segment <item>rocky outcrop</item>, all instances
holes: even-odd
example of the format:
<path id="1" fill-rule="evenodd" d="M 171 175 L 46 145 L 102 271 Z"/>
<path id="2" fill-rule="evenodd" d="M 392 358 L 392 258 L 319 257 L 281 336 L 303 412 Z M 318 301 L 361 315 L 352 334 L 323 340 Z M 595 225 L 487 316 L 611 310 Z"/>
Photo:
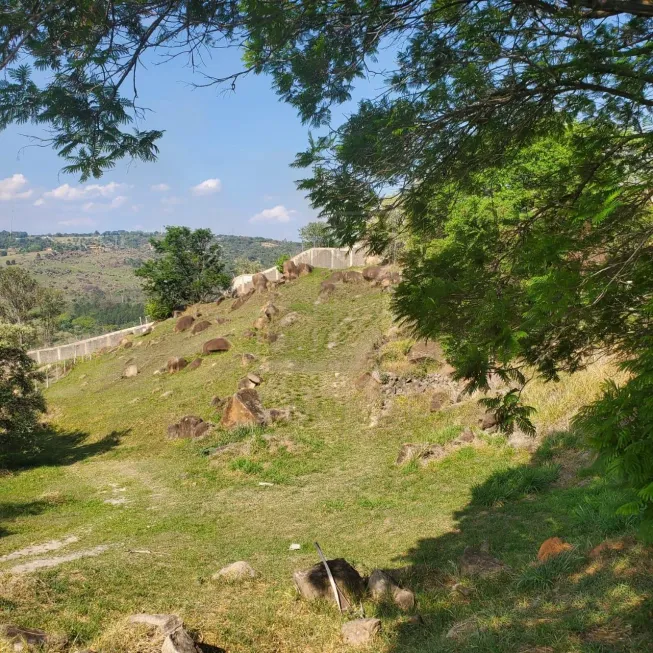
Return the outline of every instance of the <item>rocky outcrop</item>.
<path id="1" fill-rule="evenodd" d="M 187 330 L 192 327 L 195 321 L 194 317 L 190 315 L 183 315 L 177 320 L 174 331 L 178 332 L 182 332 Z"/>
<path id="2" fill-rule="evenodd" d="M 229 429 L 241 426 L 249 426 L 264 425 L 267 421 L 267 417 L 257 393 L 254 389 L 242 389 L 229 398 L 223 412 L 221 420 L 221 425 L 225 428 Z"/>
<path id="3" fill-rule="evenodd" d="M 203 353 L 206 354 L 224 352 L 228 351 L 231 347 L 231 345 L 225 338 L 219 337 L 210 340 L 204 343 L 202 350 Z"/>
<path id="4" fill-rule="evenodd" d="M 368 647 L 381 630 L 381 620 L 377 618 L 362 618 L 356 620 L 350 621 L 343 624 L 341 628 L 342 637 L 345 644 L 355 647 Z"/>
<path id="5" fill-rule="evenodd" d="M 206 435 L 211 425 L 200 418 L 196 416 L 184 416 L 179 422 L 169 425 L 167 429 L 167 435 L 168 439 L 180 439 L 191 438 L 195 439 Z"/>
<path id="6" fill-rule="evenodd" d="M 293 579 L 300 594 L 303 598 L 310 600 L 324 598 L 333 599 L 333 591 L 325 567 L 321 562 L 308 569 L 296 571 L 293 575 Z M 354 603 L 360 599 L 365 590 L 364 581 L 355 568 L 342 558 L 326 561 L 340 591 L 344 593 L 350 603 Z"/>
<path id="7" fill-rule="evenodd" d="M 211 326 L 210 322 L 206 320 L 201 321 L 197 322 L 192 326 L 191 333 L 193 336 L 207 329 Z"/>
<path id="8" fill-rule="evenodd" d="M 166 367 L 168 373 L 175 373 L 180 371 L 186 367 L 188 363 L 186 359 L 182 357 L 173 357 L 168 359 Z"/>

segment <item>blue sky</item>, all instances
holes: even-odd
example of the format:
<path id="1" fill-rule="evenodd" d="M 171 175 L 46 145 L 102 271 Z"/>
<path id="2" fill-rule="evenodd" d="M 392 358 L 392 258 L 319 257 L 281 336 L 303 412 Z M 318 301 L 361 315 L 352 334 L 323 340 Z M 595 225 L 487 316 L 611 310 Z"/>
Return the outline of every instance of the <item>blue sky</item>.
<path id="1" fill-rule="evenodd" d="M 294 182 L 304 171 L 288 167 L 297 152 L 305 148 L 309 129 L 299 119 L 294 109 L 278 100 L 267 77 L 248 77 L 239 81 L 235 93 L 223 93 L 214 88 L 193 89 L 188 82 L 198 80 L 180 60 L 160 66 L 150 65 L 138 73 L 139 104 L 152 110 L 140 126 L 167 130 L 160 142 L 161 153 L 157 163 L 122 163 L 99 179 L 80 185 L 75 177 L 60 172 L 65 162 L 48 148 L 32 146 L 26 135 L 39 133 L 33 125 L 12 126 L 0 134 L 0 228 L 26 231 L 32 233 L 105 231 L 115 229 L 158 230 L 169 224 L 211 228 L 216 233 L 296 239 L 298 229 L 316 216 Z M 239 69 L 238 51 L 220 52 L 220 60 L 207 64 L 212 75 Z M 364 82 L 356 95 L 375 94 L 381 81 Z M 354 107 L 353 102 L 335 110 L 336 122 Z"/>

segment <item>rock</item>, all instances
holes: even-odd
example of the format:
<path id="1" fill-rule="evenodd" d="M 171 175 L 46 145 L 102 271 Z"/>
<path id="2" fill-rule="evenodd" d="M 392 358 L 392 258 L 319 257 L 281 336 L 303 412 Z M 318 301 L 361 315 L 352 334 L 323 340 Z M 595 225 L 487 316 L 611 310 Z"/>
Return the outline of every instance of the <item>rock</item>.
<path id="1" fill-rule="evenodd" d="M 255 320 L 253 324 L 253 328 L 257 330 L 263 330 L 268 326 L 269 320 L 270 319 L 265 316 L 260 316 Z"/>
<path id="2" fill-rule="evenodd" d="M 383 273 L 383 269 L 379 266 L 370 266 L 362 269 L 362 274 L 363 278 L 367 281 L 374 281 L 381 277 Z"/>
<path id="3" fill-rule="evenodd" d="M 355 386 L 360 390 L 372 389 L 377 388 L 378 384 L 375 380 L 370 372 L 365 372 L 358 377 L 355 382 Z"/>
<path id="4" fill-rule="evenodd" d="M 218 325 L 222 325 L 227 323 L 229 322 L 229 318 L 221 317 L 217 317 L 215 321 Z"/>
<path id="5" fill-rule="evenodd" d="M 299 276 L 305 276 L 309 274 L 313 271 L 314 267 L 307 263 L 299 263 L 297 266 Z"/>
<path id="6" fill-rule="evenodd" d="M 161 651 L 161 653 L 201 653 L 201 649 L 195 645 L 193 640 L 184 628 L 179 628 L 167 636 L 164 641 Z"/>
<path id="7" fill-rule="evenodd" d="M 251 372 L 247 374 L 247 378 L 254 384 L 257 386 L 261 384 L 262 382 L 262 378 L 258 375 Z"/>
<path id="8" fill-rule="evenodd" d="M 439 390 L 432 394 L 429 407 L 430 407 L 430 412 L 437 412 L 450 403 L 450 393 L 445 390 Z"/>
<path id="9" fill-rule="evenodd" d="M 336 291 L 336 287 L 333 283 L 325 281 L 321 283 L 319 296 L 328 296 L 332 294 L 332 293 Z"/>
<path id="10" fill-rule="evenodd" d="M 204 436 L 210 427 L 209 423 L 196 416 L 189 415 L 184 417 L 177 423 L 169 425 L 167 429 L 167 435 L 168 439 L 198 438 Z"/>
<path id="11" fill-rule="evenodd" d="M 254 293 L 254 289 L 252 289 L 243 295 L 237 298 L 232 304 L 229 311 L 234 311 L 239 309 L 252 297 Z"/>
<path id="12" fill-rule="evenodd" d="M 197 358 L 191 362 L 189 366 L 189 370 L 194 370 L 200 367 L 202 363 L 202 359 L 201 358 Z"/>
<path id="13" fill-rule="evenodd" d="M 342 274 L 342 278 L 343 282 L 348 283 L 359 283 L 364 281 L 363 275 L 360 272 L 352 270 L 348 270 Z"/>
<path id="14" fill-rule="evenodd" d="M 237 386 L 238 390 L 247 389 L 252 389 L 256 388 L 256 384 L 251 381 L 248 377 L 241 378 L 238 382 Z"/>
<path id="15" fill-rule="evenodd" d="M 230 564 L 221 569 L 212 576 L 213 580 L 225 580 L 232 581 L 243 580 L 249 578 L 254 578 L 257 574 L 250 564 L 244 561 L 239 561 Z"/>
<path id="16" fill-rule="evenodd" d="M 465 639 L 473 635 L 481 634 L 482 630 L 476 617 L 471 617 L 471 618 L 455 623 L 446 634 L 446 638 L 457 640 Z"/>
<path id="17" fill-rule="evenodd" d="M 132 364 L 127 366 L 124 370 L 122 374 L 123 378 L 131 378 L 136 376 L 140 372 L 135 364 Z"/>
<path id="18" fill-rule="evenodd" d="M 473 547 L 466 547 L 460 561 L 460 567 L 461 571 L 464 575 L 484 577 L 505 571 L 509 568 L 500 561 L 492 556 L 487 552 Z"/>
<path id="19" fill-rule="evenodd" d="M 187 330 L 192 327 L 195 321 L 194 317 L 190 315 L 184 315 L 178 319 L 175 325 L 175 332 L 182 332 Z"/>
<path id="20" fill-rule="evenodd" d="M 400 609 L 405 611 L 412 610 L 415 605 L 415 596 L 413 592 L 409 590 L 401 588 L 388 574 L 379 569 L 375 569 L 370 576 L 368 580 L 368 590 L 373 599 L 380 600 L 391 599 Z"/>
<path id="21" fill-rule="evenodd" d="M 243 353 L 241 356 L 241 365 L 244 367 L 248 366 L 250 363 L 254 362 L 258 359 L 257 358 L 254 354 L 248 353 Z"/>
<path id="22" fill-rule="evenodd" d="M 168 373 L 175 373 L 180 371 L 186 367 L 188 363 L 186 359 L 182 357 L 173 357 L 168 359 L 166 367 Z"/>
<path id="23" fill-rule="evenodd" d="M 446 448 L 439 444 L 417 443 L 404 443 L 401 448 L 396 461 L 396 465 L 401 465 L 416 459 L 420 464 L 425 465 L 431 462 L 439 460 L 446 456 Z"/>
<path id="24" fill-rule="evenodd" d="M 226 401 L 227 400 L 223 399 L 216 395 L 212 398 L 211 402 L 211 406 L 216 409 L 220 409 L 221 408 L 225 405 Z"/>
<path id="25" fill-rule="evenodd" d="M 219 352 L 226 352 L 231 348 L 231 344 L 224 338 L 219 337 L 210 340 L 204 343 L 202 350 L 204 354 L 214 353 Z"/>
<path id="26" fill-rule="evenodd" d="M 132 341 L 126 338 L 123 338 L 120 342 L 120 347 L 124 349 L 128 349 L 132 347 L 133 345 Z"/>
<path id="27" fill-rule="evenodd" d="M 283 265 L 283 276 L 288 280 L 292 280 L 296 279 L 299 275 L 299 270 L 296 264 L 291 260 L 286 260 Z"/>
<path id="28" fill-rule="evenodd" d="M 253 287 L 256 292 L 261 293 L 266 291 L 268 286 L 268 279 L 264 274 L 260 273 L 255 273 L 252 278 L 252 283 Z"/>
<path id="29" fill-rule="evenodd" d="M 323 283 L 330 283 L 334 284 L 343 281 L 344 272 L 340 270 L 336 271 L 334 271 Z"/>
<path id="30" fill-rule="evenodd" d="M 261 403 L 257 393 L 254 389 L 242 389 L 229 398 L 225 407 L 221 420 L 221 425 L 225 428 L 234 428 L 240 426 L 264 425 L 267 421 L 267 417 Z"/>
<path id="31" fill-rule="evenodd" d="M 46 632 L 38 629 L 24 628 L 14 625 L 5 625 L 0 627 L 0 633 L 3 639 L 11 645 L 14 651 L 33 650 L 40 650 L 51 641 Z"/>
<path id="32" fill-rule="evenodd" d="M 496 415 L 494 413 L 487 411 L 482 418 L 479 419 L 479 423 L 482 430 L 488 430 L 495 427 L 498 423 Z"/>
<path id="33" fill-rule="evenodd" d="M 211 322 L 207 320 L 204 320 L 197 322 L 192 326 L 191 333 L 193 336 L 207 329 L 211 326 Z"/>
<path id="34" fill-rule="evenodd" d="M 140 334 L 140 336 L 145 336 L 150 334 L 154 331 L 153 330 L 152 326 L 147 326 Z"/>
<path id="35" fill-rule="evenodd" d="M 279 322 L 279 326 L 284 327 L 288 327 L 292 325 L 297 322 L 300 318 L 299 313 L 295 312 L 290 312 L 282 318 Z"/>
<path id="36" fill-rule="evenodd" d="M 132 615 L 129 619 L 130 623 L 146 624 L 158 628 L 164 635 L 168 635 L 183 626 L 183 622 L 179 616 L 171 614 L 146 614 L 145 613 Z"/>
<path id="37" fill-rule="evenodd" d="M 301 550 L 301 544 L 297 543 L 291 543 L 288 549 L 292 551 Z"/>
<path id="38" fill-rule="evenodd" d="M 333 592 L 325 568 L 321 562 L 308 569 L 294 572 L 293 579 L 301 596 L 308 600 L 324 598 L 334 600 Z M 355 568 L 345 560 L 340 558 L 327 561 L 334 579 L 338 587 L 351 602 L 356 602 L 362 595 L 364 591 L 364 584 L 363 580 Z"/>
<path id="39" fill-rule="evenodd" d="M 544 541 L 540 547 L 537 556 L 538 561 L 544 562 L 561 554 L 562 553 L 573 549 L 572 545 L 557 537 L 551 537 Z"/>
<path id="40" fill-rule="evenodd" d="M 218 306 L 224 302 L 228 297 L 224 294 L 220 296 L 215 300 L 215 305 Z"/>
<path id="41" fill-rule="evenodd" d="M 360 647 L 369 645 L 381 630 L 381 621 L 377 618 L 363 618 L 347 622 L 341 626 L 341 630 L 343 641 L 350 646 Z"/>
<path id="42" fill-rule="evenodd" d="M 267 411 L 267 418 L 270 423 L 276 423 L 280 422 L 289 421 L 291 417 L 291 413 L 290 409 L 274 409 L 274 408 Z"/>
<path id="43" fill-rule="evenodd" d="M 430 340 L 418 340 L 411 348 L 408 357 L 409 362 L 414 363 L 421 363 L 431 361 L 438 361 L 443 359 L 443 353 L 441 347 L 437 342 Z"/>
<path id="44" fill-rule="evenodd" d="M 270 320 L 279 313 L 279 309 L 272 303 L 270 302 L 264 306 L 260 311 Z"/>
<path id="45" fill-rule="evenodd" d="M 266 339 L 269 344 L 273 344 L 274 343 L 279 339 L 279 335 L 276 333 L 268 333 L 266 337 Z"/>

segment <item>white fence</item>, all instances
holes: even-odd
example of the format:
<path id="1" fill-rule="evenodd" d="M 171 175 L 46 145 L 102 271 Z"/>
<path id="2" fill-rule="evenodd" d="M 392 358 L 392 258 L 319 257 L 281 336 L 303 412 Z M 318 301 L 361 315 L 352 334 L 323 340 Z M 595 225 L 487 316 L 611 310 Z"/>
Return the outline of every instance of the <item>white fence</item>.
<path id="1" fill-rule="evenodd" d="M 344 248 L 310 248 L 291 258 L 296 264 L 307 263 L 314 267 L 334 269 L 365 266 L 367 255 L 361 248 L 357 250 Z M 233 278 L 232 286 L 238 294 L 246 293 L 252 286 L 252 274 L 244 274 Z M 279 280 L 281 273 L 274 267 L 261 272 L 271 281 Z"/>

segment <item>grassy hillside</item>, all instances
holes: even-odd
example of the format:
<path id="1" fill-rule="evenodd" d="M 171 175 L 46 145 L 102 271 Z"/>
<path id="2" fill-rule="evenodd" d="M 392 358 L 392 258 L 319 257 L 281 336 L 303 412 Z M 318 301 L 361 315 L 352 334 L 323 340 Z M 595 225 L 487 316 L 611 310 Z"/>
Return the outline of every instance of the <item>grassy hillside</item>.
<path id="1" fill-rule="evenodd" d="M 604 362 L 555 386 L 532 385 L 529 398 L 537 407 L 538 440 L 480 432 L 478 403 L 466 399 L 433 413 L 429 409 L 432 391 L 394 395 L 377 382 L 357 383 L 362 373 L 378 368 L 382 382 L 398 374 L 401 388 L 436 378 L 449 385 L 440 363 L 410 363 L 411 340 L 392 326 L 387 294 L 367 285 L 340 285 L 332 298 L 316 304 L 320 282 L 329 274 L 319 270 L 269 296 L 257 295 L 234 313 L 227 304 L 199 308 L 214 325 L 199 336 L 173 333 L 173 320 L 158 325 L 152 334 L 135 340 L 133 346 L 79 365 L 47 392 L 53 430 L 38 465 L 12 472 L 0 479 L 0 605 L 4 621 L 67 636 L 75 649 L 115 653 L 160 651 L 161 639 L 145 627 L 128 624 L 130 613 L 178 613 L 198 640 L 233 652 L 317 653 L 347 650 L 340 637 L 341 617 L 331 602 L 311 604 L 297 598 L 291 572 L 318 562 L 312 543 L 317 540 L 329 557 L 344 557 L 365 574 L 377 567 L 390 570 L 417 594 L 418 623 L 392 606 L 364 601 L 364 614 L 382 618 L 383 632 L 369 650 L 387 653 L 485 651 L 550 653 L 653 650 L 653 555 L 630 537 L 631 522 L 612 513 L 625 496 L 586 469 L 591 460 L 567 428 L 571 413 L 597 393 L 602 379 L 614 371 Z M 188 413 L 219 422 L 210 399 L 230 395 L 247 370 L 263 376 L 259 392 L 265 407 L 294 408 L 291 421 L 263 429 L 214 430 L 200 441 L 167 441 L 165 427 Z M 50 555 L 95 551 L 95 555 L 31 573 L 10 573 L 13 566 L 45 557 L 1 558 L 24 547 L 74 536 L 78 539 Z M 290 327 L 272 326 L 281 337 L 272 344 L 245 334 L 269 298 L 285 314 L 295 310 L 301 318 Z M 206 339 L 225 334 L 234 346 L 229 353 L 203 357 L 202 366 L 173 375 L 154 374 L 172 355 L 193 358 Z M 488 551 L 508 567 L 498 577 L 482 578 L 465 575 L 460 556 L 468 545 Z M 394 463 L 405 442 L 448 444 L 447 457 L 427 465 Z M 236 560 L 246 560 L 259 572 L 256 579 L 235 585 L 210 579 L 218 569 Z M 545 564 L 534 564 L 540 543 L 555 534 L 573 545 L 573 550 Z M 470 425 L 476 436 L 468 445 L 452 446 L 452 442 Z M 588 554 L 608 537 L 620 542 L 604 555 Z M 134 362 L 140 370 L 136 378 L 121 379 L 124 368 Z M 207 456 L 211 448 L 231 444 L 221 456 Z M 243 367 L 242 353 L 253 353 L 258 359 Z"/>

